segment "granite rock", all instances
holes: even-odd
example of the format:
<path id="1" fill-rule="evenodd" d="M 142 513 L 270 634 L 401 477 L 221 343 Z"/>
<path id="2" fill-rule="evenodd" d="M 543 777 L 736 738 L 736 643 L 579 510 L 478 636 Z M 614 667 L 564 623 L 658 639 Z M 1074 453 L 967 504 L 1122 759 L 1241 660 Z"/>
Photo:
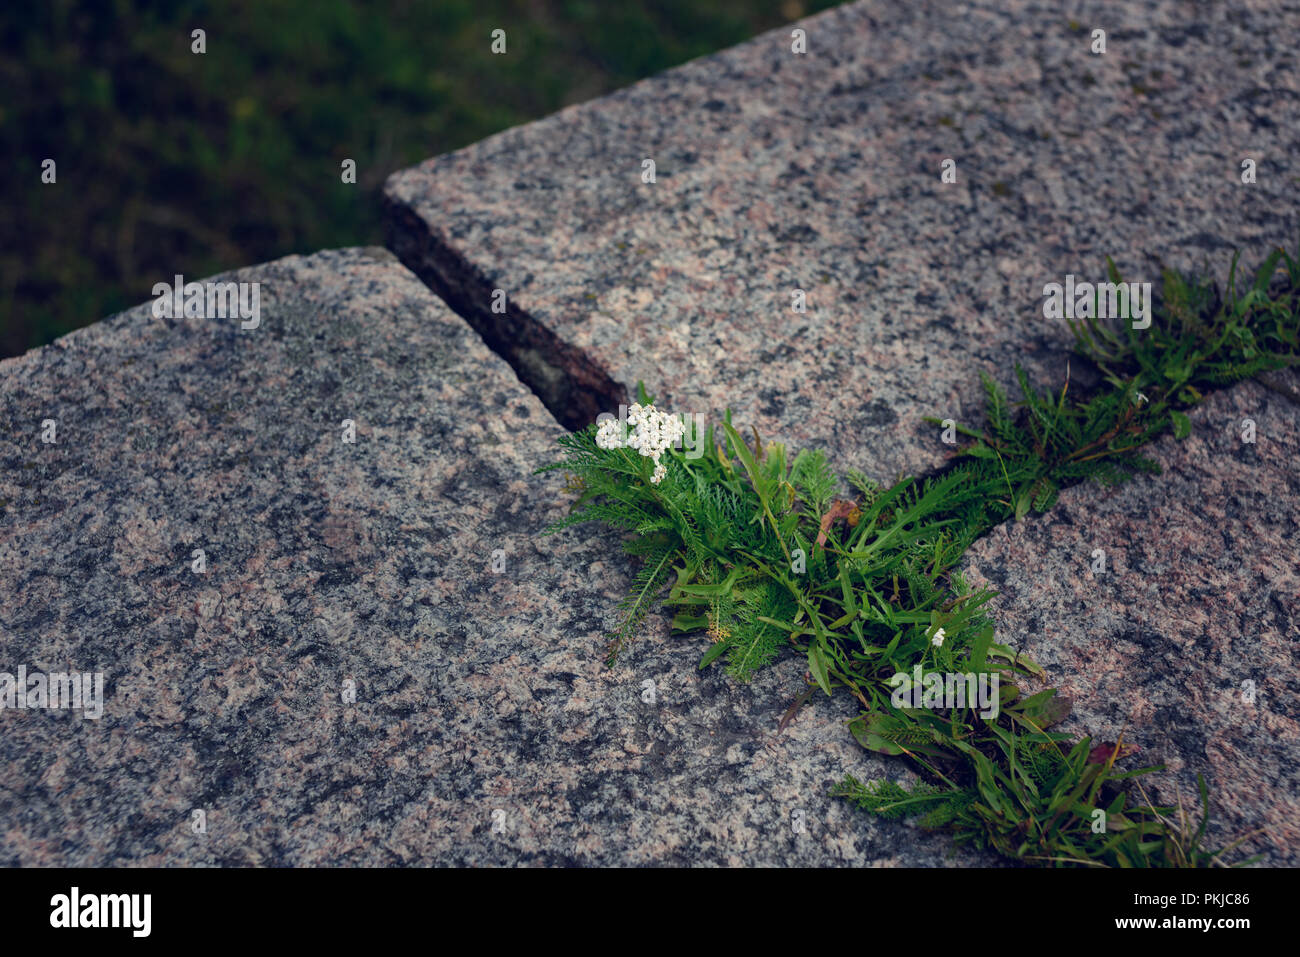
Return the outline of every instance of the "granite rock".
<path id="1" fill-rule="evenodd" d="M 964 561 L 970 583 L 1000 590 L 988 607 L 1003 640 L 1045 667 L 1050 682 L 1073 700 L 1073 714 L 1059 729 L 1093 736 L 1094 742 L 1125 740 L 1141 749 L 1120 766 L 1132 769 L 1164 763 L 1167 770 L 1138 779 L 1157 802 L 1198 812 L 1197 773 L 1205 775 L 1211 798 L 1210 844 L 1219 847 L 1261 829 L 1232 860 L 1258 853 L 1272 866 L 1300 866 L 1300 699 L 1296 679 L 1300 630 L 1300 405 L 1252 381 L 1212 396 L 1192 416 L 1192 433 L 1184 440 L 1166 439 L 1151 447 L 1164 472 L 1112 489 L 1086 484 L 1064 491 L 1052 511 L 1003 526 L 975 544 Z M 1254 423 L 1255 442 L 1242 440 Z M 1300 375 L 1290 375 L 1290 389 L 1300 385 Z"/>
<path id="2" fill-rule="evenodd" d="M 1007 382 L 1018 359 L 1038 378 L 1058 382 L 1065 373 L 1066 324 L 1043 318 L 1043 285 L 1068 277 L 1104 282 L 1108 254 L 1129 281 L 1160 283 L 1160 264 L 1225 273 L 1233 248 L 1250 264 L 1300 234 L 1294 201 L 1300 143 L 1300 71 L 1292 38 L 1300 34 L 1300 12 L 1285 4 L 1084 3 L 1071 10 L 1022 0 L 876 2 L 864 0 L 801 21 L 808 52 L 792 53 L 791 26 L 393 175 L 385 186 L 391 247 L 506 357 L 564 424 L 575 428 L 633 394 L 637 380 L 673 410 L 715 415 L 729 405 L 740 422 L 793 445 L 826 447 L 835 463 L 886 480 L 940 465 L 945 449 L 924 415 L 972 422 L 982 417 L 977 366 Z M 1092 28 L 1107 30 L 1105 54 L 1091 53 Z M 1243 186 L 1241 162 L 1257 162 L 1258 182 Z M 941 163 L 956 162 L 956 183 L 941 183 Z M 655 183 L 642 182 L 643 161 L 655 161 Z M 795 289 L 806 292 L 806 313 L 793 311 Z M 506 312 L 492 311 L 494 289 L 505 293 Z"/>
<path id="3" fill-rule="evenodd" d="M 851 704 L 816 696 L 783 731 L 777 722 L 809 679 L 788 659 L 744 686 L 697 667 L 702 642 L 670 637 L 660 614 L 613 669 L 601 654 L 631 571 L 614 538 L 591 527 L 539 537 L 566 508 L 561 477 L 534 475 L 563 431 L 623 402 L 642 379 L 669 409 L 714 415 L 727 405 L 769 437 L 826 448 L 838 470 L 854 465 L 881 479 L 942 465 L 947 453 L 922 416 L 978 419 L 977 366 L 1006 381 L 1014 359 L 1045 379 L 1063 374 L 1067 329 L 1041 315 L 1044 282 L 1101 278 L 1109 254 L 1130 280 L 1157 281 L 1159 265 L 1222 271 L 1233 247 L 1250 263 L 1298 234 L 1293 200 L 1300 132 L 1299 13 L 1283 4 L 1083 6 L 1075 21 L 1026 1 L 855 3 L 803 21 L 809 52 L 792 54 L 788 28 L 393 176 L 385 192 L 392 253 L 367 248 L 288 258 L 221 278 L 261 284 L 262 323 L 154 316 L 145 304 L 0 366 L 0 671 L 103 673 L 103 713 L 0 709 L 0 864 L 965 865 L 995 863 L 907 825 L 873 820 L 826 795 L 841 775 L 902 776 L 901 764 L 862 751 L 845 730 Z M 1201 769 L 1213 785 L 1216 839 L 1264 826 L 1251 846 L 1272 863 L 1297 863 L 1295 644 L 1299 608 L 1296 408 L 1249 384 L 1210 398 L 1187 441 L 1157 446 L 1167 474 L 1112 492 L 1074 488 L 1048 516 L 995 530 L 968 558 L 970 578 L 1003 590 L 992 608 L 1005 640 L 1035 657 L 1076 701 L 1068 730 L 1128 738 L 1170 767 L 1150 783 L 1166 799 Z M 1234 437 L 1244 416 L 1258 422 L 1254 446 Z M 1108 52 L 1089 53 L 1092 27 L 1107 29 Z M 1098 546 L 1111 563 L 1095 580 L 1087 569 Z M 1258 183 L 1240 183 L 1242 159 L 1257 160 Z M 939 182 L 943 159 L 956 160 L 957 182 Z M 656 182 L 642 183 L 642 160 L 656 161 Z"/>
<path id="4" fill-rule="evenodd" d="M 588 528 L 538 537 L 566 508 L 561 478 L 531 474 L 554 455 L 561 429 L 503 361 L 385 250 L 341 250 L 279 260 L 222 277 L 260 285 L 261 325 L 248 331 L 235 320 L 154 318 L 146 304 L 0 365 L 0 672 L 104 674 L 102 717 L 65 710 L 0 709 L 0 865 L 972 864 L 973 854 L 950 858 L 946 840 L 865 816 L 826 794 L 841 775 L 897 775 L 901 768 L 860 750 L 842 724 L 853 713 L 844 701 L 815 700 L 780 734 L 776 723 L 807 680 L 792 660 L 745 687 L 697 667 L 702 642 L 669 637 L 662 616 L 614 669 L 603 665 L 603 635 L 628 584 L 629 562 L 609 537 Z M 41 441 L 46 419 L 55 422 L 54 443 Z M 355 423 L 355 443 L 344 442 L 344 419 Z"/>

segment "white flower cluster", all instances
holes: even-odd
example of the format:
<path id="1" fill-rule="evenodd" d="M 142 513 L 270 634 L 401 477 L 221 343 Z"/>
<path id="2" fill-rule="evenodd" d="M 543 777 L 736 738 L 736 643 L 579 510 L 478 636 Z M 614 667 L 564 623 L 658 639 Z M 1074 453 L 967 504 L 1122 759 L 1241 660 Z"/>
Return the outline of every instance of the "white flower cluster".
<path id="1" fill-rule="evenodd" d="M 617 419 L 606 419 L 598 428 L 596 439 L 597 446 L 606 449 L 631 448 L 639 451 L 642 456 L 651 457 L 654 461 L 655 467 L 651 480 L 652 484 L 659 484 L 666 475 L 666 466 L 659 461 L 661 454 L 675 444 L 685 434 L 685 426 L 679 417 L 657 410 L 652 404 L 644 406 L 635 403 L 629 407 L 627 421 L 634 429 L 631 436 L 624 437 L 622 425 Z"/>

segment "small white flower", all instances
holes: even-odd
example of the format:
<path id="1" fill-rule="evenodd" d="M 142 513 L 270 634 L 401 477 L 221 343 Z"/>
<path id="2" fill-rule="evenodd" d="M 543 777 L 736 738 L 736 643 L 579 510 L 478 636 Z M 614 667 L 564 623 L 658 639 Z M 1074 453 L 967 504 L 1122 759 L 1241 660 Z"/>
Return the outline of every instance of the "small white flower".
<path id="1" fill-rule="evenodd" d="M 624 446 L 624 439 L 621 433 L 620 423 L 612 418 L 600 423 L 595 440 L 598 447 L 605 449 L 616 449 Z"/>
<path id="2" fill-rule="evenodd" d="M 634 402 L 628 409 L 627 423 L 634 428 L 631 435 L 625 435 L 619 423 L 608 419 L 599 426 L 596 438 L 597 445 L 604 449 L 628 448 L 638 451 L 643 457 L 652 458 L 655 467 L 651 480 L 652 484 L 659 484 L 666 475 L 666 466 L 660 462 L 660 456 L 685 435 L 685 426 L 679 417 L 659 411 L 652 404 L 643 406 Z"/>
<path id="3" fill-rule="evenodd" d="M 937 648 L 941 647 L 946 636 L 945 631 L 941 626 L 934 634 L 931 640 L 932 645 Z"/>

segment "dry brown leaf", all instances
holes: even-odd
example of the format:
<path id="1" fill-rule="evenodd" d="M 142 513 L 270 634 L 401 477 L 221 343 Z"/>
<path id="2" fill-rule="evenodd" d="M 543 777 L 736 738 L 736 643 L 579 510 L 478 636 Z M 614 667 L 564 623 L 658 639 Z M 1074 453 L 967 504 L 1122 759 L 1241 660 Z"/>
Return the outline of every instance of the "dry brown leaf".
<path id="1" fill-rule="evenodd" d="M 860 512 L 856 501 L 841 500 L 837 499 L 832 502 L 830 509 L 821 519 L 819 533 L 816 540 L 818 546 L 824 546 L 830 527 L 834 522 L 843 519 L 850 519 L 854 512 Z M 855 520 L 850 524 L 856 524 Z"/>

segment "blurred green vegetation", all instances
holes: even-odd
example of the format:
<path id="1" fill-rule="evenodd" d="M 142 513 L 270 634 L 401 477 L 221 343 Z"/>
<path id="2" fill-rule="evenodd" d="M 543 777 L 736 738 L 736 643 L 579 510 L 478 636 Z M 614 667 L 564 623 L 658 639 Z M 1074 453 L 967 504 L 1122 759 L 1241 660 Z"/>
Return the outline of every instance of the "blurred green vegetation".
<path id="1" fill-rule="evenodd" d="M 829 6 L 836 0 L 560 0 L 235 0 L 225 3 L 44 0 L 0 5 L 0 145 L 8 171 L 0 184 L 0 355 L 13 355 L 149 298 L 152 285 L 179 272 L 190 278 L 323 247 L 382 243 L 378 190 L 390 172 L 605 92 Z M 507 33 L 507 54 L 490 53 L 490 33 L 499 27 Z M 345 157 L 357 162 L 357 186 L 340 182 Z M 43 159 L 57 162 L 57 183 L 40 183 Z M 191 53 L 193 29 L 206 30 L 206 54 Z"/>

